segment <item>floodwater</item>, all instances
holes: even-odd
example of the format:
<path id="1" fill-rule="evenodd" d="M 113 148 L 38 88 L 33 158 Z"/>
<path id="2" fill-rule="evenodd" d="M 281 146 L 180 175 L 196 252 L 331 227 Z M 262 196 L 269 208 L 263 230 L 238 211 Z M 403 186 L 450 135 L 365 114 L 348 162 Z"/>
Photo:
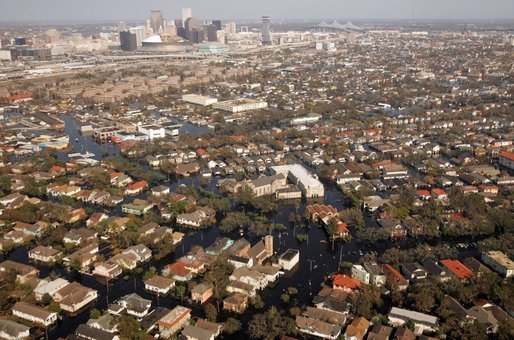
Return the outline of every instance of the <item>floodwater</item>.
<path id="1" fill-rule="evenodd" d="M 281 233 L 274 231 L 274 251 L 279 255 L 291 248 L 300 250 L 300 263 L 294 270 L 280 277 L 276 285 L 261 292 L 261 296 L 266 305 L 265 309 L 272 305 L 287 310 L 294 305 L 309 305 L 329 274 L 337 271 L 340 261 L 357 261 L 362 254 L 372 250 L 379 252 L 388 247 L 396 245 L 388 244 L 377 245 L 369 244 L 358 244 L 355 237 L 350 243 L 336 243 L 334 251 L 323 229 L 316 225 L 311 225 L 307 229 L 289 224 L 288 217 L 291 212 L 297 212 L 294 203 L 280 205 L 277 213 L 268 216 L 271 223 L 280 223 L 286 226 L 287 230 Z M 201 308 L 196 305 L 190 305 L 187 301 L 181 302 L 168 297 L 156 297 L 145 292 L 142 275 L 131 275 L 128 280 L 118 279 L 110 283 L 109 288 L 92 276 L 81 274 L 71 273 L 62 268 L 50 268 L 39 266 L 41 278 L 54 271 L 66 279 L 78 281 L 84 285 L 98 291 L 98 299 L 94 307 L 104 311 L 110 303 L 127 294 L 135 292 L 144 297 L 153 301 L 153 309 L 159 305 L 170 308 L 180 304 L 193 308 L 193 316 L 202 316 Z M 155 266 L 158 270 L 188 252 L 193 245 L 210 246 L 218 236 L 228 236 L 235 239 L 241 237 L 238 233 L 223 235 L 216 225 L 205 230 L 194 232 L 188 231 L 182 243 L 176 246 L 176 252 L 160 260 L 154 260 L 144 265 L 143 273 L 151 266 Z M 70 137 L 70 143 L 75 152 L 95 152 L 95 159 L 100 160 L 106 155 L 119 154 L 116 146 L 112 144 L 100 145 L 93 142 L 90 136 L 80 136 L 73 118 L 69 116 L 61 116 L 66 123 L 65 131 Z M 89 318 L 89 309 L 74 317 L 66 316 L 49 334 L 52 339 L 65 336 L 73 332 L 79 324 L 85 323 Z M 346 208 L 343 194 L 336 187 L 326 184 L 324 203 L 333 205 L 339 210 Z M 199 178 L 193 177 L 184 179 L 176 179 L 164 184 L 169 186 L 174 190 L 180 185 L 199 186 Z M 23 247 L 17 249 L 8 255 L 10 259 L 28 264 L 27 249 Z M 284 293 L 288 287 L 298 288 L 298 294 L 286 306 L 280 299 L 280 295 Z M 251 309 L 238 318 L 243 322 L 243 331 L 232 338 L 248 338 L 244 330 L 254 311 Z M 295 237 L 295 233 L 303 233 L 308 235 L 308 242 L 299 243 Z M 217 193 L 217 178 L 212 178 L 207 189 Z M 303 215 L 307 202 L 302 202 L 298 210 L 299 215 Z M 109 253 L 108 244 L 101 244 L 101 253 Z M 253 244 L 259 239 L 245 234 L 244 236 Z M 121 215 L 120 207 L 110 210 L 111 214 Z M 411 240 L 401 246 L 411 246 L 416 244 Z M 66 153 L 60 153 L 59 158 L 66 159 Z M 201 133 L 199 129 L 194 133 Z"/>

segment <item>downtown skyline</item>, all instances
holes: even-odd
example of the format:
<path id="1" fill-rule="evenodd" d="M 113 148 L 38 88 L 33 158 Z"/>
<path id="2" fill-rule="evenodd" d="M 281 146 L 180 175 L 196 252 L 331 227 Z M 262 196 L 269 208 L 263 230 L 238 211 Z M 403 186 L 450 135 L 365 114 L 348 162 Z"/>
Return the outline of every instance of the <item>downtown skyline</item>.
<path id="1" fill-rule="evenodd" d="M 201 19 L 238 19 L 242 20 L 257 19 L 264 15 L 269 15 L 276 19 L 297 20 L 305 19 L 309 20 L 343 18 L 357 20 L 368 20 L 379 19 L 394 20 L 453 19 L 457 20 L 490 19 L 514 19 L 511 0 L 495 0 L 485 3 L 479 0 L 454 0 L 450 2 L 441 0 L 426 1 L 422 0 L 378 0 L 348 1 L 324 0 L 313 2 L 300 2 L 293 0 L 281 0 L 279 7 L 276 2 L 268 0 L 261 1 L 257 4 L 248 1 L 226 0 L 167 1 L 155 0 L 143 3 L 134 0 L 105 2 L 97 0 L 92 0 L 84 3 L 74 2 L 72 6 L 67 0 L 47 0 L 43 2 L 31 0 L 21 0 L 2 4 L 3 9 L 0 13 L 0 22 L 90 22 L 123 20 L 132 21 L 145 21 L 150 10 L 162 10 L 166 19 L 172 20 L 181 17 L 181 8 L 186 7 L 192 8 L 194 16 Z"/>

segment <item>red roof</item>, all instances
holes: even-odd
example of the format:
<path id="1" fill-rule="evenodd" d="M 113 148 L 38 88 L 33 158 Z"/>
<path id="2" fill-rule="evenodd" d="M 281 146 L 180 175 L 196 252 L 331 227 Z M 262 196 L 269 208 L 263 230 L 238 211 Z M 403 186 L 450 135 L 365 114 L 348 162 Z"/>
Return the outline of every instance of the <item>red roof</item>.
<path id="1" fill-rule="evenodd" d="M 388 281 L 389 281 L 391 285 L 408 285 L 408 280 L 397 270 L 392 266 L 389 264 L 382 264 L 382 269 L 384 272 Z"/>
<path id="2" fill-rule="evenodd" d="M 112 180 L 124 174 L 121 172 L 114 172 L 110 174 L 110 179 Z"/>
<path id="3" fill-rule="evenodd" d="M 469 219 L 463 215 L 459 213 L 452 213 L 450 216 L 451 219 L 457 221 L 465 222 L 469 221 Z"/>
<path id="4" fill-rule="evenodd" d="M 436 188 L 432 190 L 432 193 L 437 196 L 446 195 L 446 193 L 443 189 L 439 188 Z"/>
<path id="5" fill-rule="evenodd" d="M 180 261 L 176 261 L 176 262 L 168 266 L 169 271 L 174 275 L 175 275 L 183 277 L 187 277 L 191 272 L 192 271 L 187 268 L 186 269 L 186 264 L 184 262 Z"/>
<path id="6" fill-rule="evenodd" d="M 131 184 L 126 187 L 127 190 L 136 190 L 141 189 L 148 186 L 148 182 L 144 180 L 142 180 Z"/>
<path id="7" fill-rule="evenodd" d="M 448 260 L 442 260 L 441 262 L 443 266 L 444 266 L 454 274 L 458 279 L 463 280 L 467 279 L 473 276 L 473 272 L 459 261 L 457 260 L 452 260 L 446 259 Z"/>
<path id="8" fill-rule="evenodd" d="M 360 286 L 360 281 L 357 280 L 353 278 L 346 276 L 347 275 L 336 274 L 333 278 L 333 286 L 344 287 L 346 287 L 353 290 L 359 288 Z"/>
<path id="9" fill-rule="evenodd" d="M 32 94 L 28 93 L 24 93 L 22 94 L 12 95 L 4 98 L 8 101 L 11 102 L 13 102 L 19 100 L 27 99 L 31 99 L 32 98 Z"/>
<path id="10" fill-rule="evenodd" d="M 50 170 L 53 172 L 60 172 L 64 170 L 64 168 L 56 165 L 53 165 Z"/>
<path id="11" fill-rule="evenodd" d="M 347 223 L 343 222 L 339 222 L 338 227 L 338 233 L 346 233 L 348 232 L 348 228 Z"/>
<path id="12" fill-rule="evenodd" d="M 229 137 L 232 139 L 238 141 L 245 141 L 246 139 L 247 138 L 243 135 L 234 135 Z"/>
<path id="13" fill-rule="evenodd" d="M 205 150 L 206 149 L 200 148 L 198 149 L 197 149 L 196 153 L 201 156 L 206 156 L 210 154 Z"/>
<path id="14" fill-rule="evenodd" d="M 502 152 L 500 155 L 500 157 L 505 158 L 511 161 L 514 161 L 514 152 Z"/>
<path id="15" fill-rule="evenodd" d="M 429 191 L 425 189 L 421 189 L 423 190 L 419 190 L 417 191 L 418 195 L 422 196 L 423 197 L 429 197 L 431 196 Z"/>

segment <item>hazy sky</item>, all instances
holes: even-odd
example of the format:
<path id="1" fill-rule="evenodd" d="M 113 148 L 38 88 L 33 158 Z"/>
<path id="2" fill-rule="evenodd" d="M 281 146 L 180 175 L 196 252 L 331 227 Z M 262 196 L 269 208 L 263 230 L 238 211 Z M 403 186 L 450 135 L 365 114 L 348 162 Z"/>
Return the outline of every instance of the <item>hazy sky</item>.
<path id="1" fill-rule="evenodd" d="M 172 19 L 180 17 L 180 8 L 191 7 L 194 16 L 200 19 L 225 19 L 229 18 L 240 19 L 258 18 L 263 15 L 270 15 L 275 18 L 296 19 L 346 18 L 351 19 L 424 19 L 514 19 L 514 0 L 321 0 L 130 0 L 0 0 L 0 21 L 51 21 L 62 20 L 66 21 L 113 20 L 136 20 L 147 19 L 150 9 L 162 9 L 166 18 Z"/>

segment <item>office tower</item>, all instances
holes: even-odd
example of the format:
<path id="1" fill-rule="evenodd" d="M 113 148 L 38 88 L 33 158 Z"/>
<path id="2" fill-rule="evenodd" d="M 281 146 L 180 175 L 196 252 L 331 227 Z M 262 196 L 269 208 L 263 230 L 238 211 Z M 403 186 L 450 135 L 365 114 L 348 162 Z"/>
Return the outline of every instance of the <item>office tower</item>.
<path id="1" fill-rule="evenodd" d="M 119 31 L 121 49 L 124 51 L 133 51 L 137 50 L 137 38 L 136 34 L 132 33 L 129 31 L 121 31 L 120 33 Z"/>
<path id="2" fill-rule="evenodd" d="M 222 24 L 221 20 L 212 20 L 212 24 L 216 26 L 217 30 L 221 30 L 222 28 Z"/>
<path id="3" fill-rule="evenodd" d="M 214 42 L 218 40 L 217 37 L 217 26 L 213 24 L 208 25 L 204 26 L 204 30 L 206 34 L 207 41 L 212 42 Z"/>
<path id="4" fill-rule="evenodd" d="M 152 10 L 150 16 L 150 26 L 154 32 L 152 33 L 156 33 L 163 32 L 164 28 L 164 19 L 161 11 L 159 10 Z"/>
<path id="5" fill-rule="evenodd" d="M 191 8 L 182 8 L 182 21 L 185 26 L 185 24 L 186 20 L 191 17 L 192 17 L 192 13 Z M 187 32 L 187 29 L 186 30 Z"/>
<path id="6" fill-rule="evenodd" d="M 204 31 L 201 29 L 193 28 L 189 35 L 190 37 L 189 39 L 192 43 L 197 44 L 202 43 L 204 40 Z"/>
<path id="7" fill-rule="evenodd" d="M 19 46 L 27 45 L 27 39 L 23 37 L 18 37 L 14 39 L 14 45 Z"/>
<path id="8" fill-rule="evenodd" d="M 195 18 L 193 17 L 189 17 L 189 18 L 185 20 L 184 25 L 186 35 L 186 39 L 191 40 L 191 33 L 194 29 L 198 30 L 202 29 L 201 28 L 199 21 Z"/>
<path id="9" fill-rule="evenodd" d="M 140 47 L 142 46 L 142 41 L 146 39 L 147 37 L 147 30 L 146 26 L 138 26 L 136 27 L 132 27 L 129 29 L 130 33 L 135 34 L 136 36 L 136 38 L 137 46 Z"/>
<path id="10" fill-rule="evenodd" d="M 270 45 L 272 44 L 270 28 L 271 17 L 269 16 L 263 16 L 262 19 L 262 44 L 265 45 Z"/>
<path id="11" fill-rule="evenodd" d="M 234 22 L 228 22 L 225 29 L 227 34 L 236 34 L 236 23 Z"/>

